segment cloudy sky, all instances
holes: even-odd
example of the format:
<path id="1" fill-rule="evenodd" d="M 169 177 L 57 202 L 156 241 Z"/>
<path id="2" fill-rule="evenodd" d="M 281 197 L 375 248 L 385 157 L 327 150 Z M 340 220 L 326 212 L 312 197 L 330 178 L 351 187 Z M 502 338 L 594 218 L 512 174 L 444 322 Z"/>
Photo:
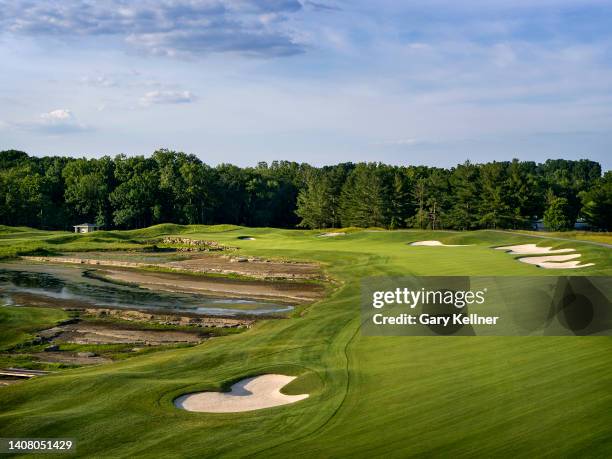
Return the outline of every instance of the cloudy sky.
<path id="1" fill-rule="evenodd" d="M 612 4 L 607 0 L 430 0 L 426 1 L 246 0 L 140 0 L 72 1 L 0 0 L 0 149 L 15 148 L 34 154 L 62 154 L 78 156 L 149 154 L 160 146 L 196 154 L 210 164 L 226 162 L 250 166 L 261 160 L 288 159 L 320 165 L 346 161 L 379 160 L 395 164 L 453 165 L 468 158 L 475 162 L 499 159 L 587 158 L 600 161 L 607 170 L 612 167 Z"/>

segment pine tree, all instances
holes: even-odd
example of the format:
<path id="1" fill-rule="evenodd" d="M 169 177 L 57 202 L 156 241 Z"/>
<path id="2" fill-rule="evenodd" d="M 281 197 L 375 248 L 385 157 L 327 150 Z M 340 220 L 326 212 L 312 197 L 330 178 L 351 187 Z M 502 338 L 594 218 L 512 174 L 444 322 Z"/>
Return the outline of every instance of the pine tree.
<path id="1" fill-rule="evenodd" d="M 428 218 L 427 213 L 425 210 L 425 203 L 427 191 L 427 186 L 425 178 L 419 178 L 415 183 L 412 193 L 413 201 L 417 208 L 416 214 L 414 217 L 414 222 L 413 226 L 422 229 L 426 227 Z"/>
<path id="2" fill-rule="evenodd" d="M 395 229 L 405 227 L 407 222 L 410 205 L 410 196 L 408 191 L 407 178 L 400 172 L 396 172 L 393 177 L 393 182 L 390 191 L 390 196 L 389 200 L 390 208 L 390 228 Z"/>
<path id="3" fill-rule="evenodd" d="M 463 230 L 466 230 L 475 227 L 477 223 L 478 188 L 479 172 L 477 167 L 468 161 L 454 169 L 449 179 L 451 187 L 454 202 L 449 217 L 448 226 Z"/>
<path id="4" fill-rule="evenodd" d="M 385 188 L 382 180 L 380 176 L 377 164 L 359 164 L 350 174 L 342 190 L 340 201 L 340 205 L 341 221 L 343 226 L 374 227 L 386 227 L 388 222 L 387 211 L 387 207 L 385 197 Z"/>
<path id="5" fill-rule="evenodd" d="M 581 214 L 589 224 L 596 228 L 604 230 L 612 230 L 612 170 L 605 173 L 604 177 L 597 181 L 593 187 L 587 191 L 583 191 L 580 195 L 582 206 Z"/>
<path id="6" fill-rule="evenodd" d="M 324 228 L 334 225 L 333 197 L 329 179 L 321 173 L 313 172 L 306 179 L 306 188 L 299 192 L 297 199 L 297 206 L 296 213 L 301 219 L 298 226 L 310 228 Z"/>
<path id="7" fill-rule="evenodd" d="M 506 174 L 504 168 L 504 164 L 499 162 L 493 162 L 481 165 L 481 179 L 480 183 L 481 187 L 480 214 L 480 220 L 479 222 L 482 226 L 492 228 L 505 227 L 505 222 L 509 221 L 509 208 L 506 201 L 507 196 L 505 187 L 506 179 Z"/>

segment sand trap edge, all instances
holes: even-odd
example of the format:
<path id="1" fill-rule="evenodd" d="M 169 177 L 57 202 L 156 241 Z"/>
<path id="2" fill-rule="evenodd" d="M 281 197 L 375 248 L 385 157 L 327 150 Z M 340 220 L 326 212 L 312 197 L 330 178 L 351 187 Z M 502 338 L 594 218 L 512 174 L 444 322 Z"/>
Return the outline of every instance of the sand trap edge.
<path id="1" fill-rule="evenodd" d="M 502 246 L 494 247 L 495 250 L 502 250 L 506 253 L 513 255 L 550 255 L 574 252 L 577 250 L 573 248 L 552 249 L 552 247 L 542 247 L 535 244 L 518 244 L 516 245 Z"/>
<path id="2" fill-rule="evenodd" d="M 326 233 L 322 233 L 316 236 L 318 237 L 322 237 L 324 238 L 331 237 L 346 236 L 347 233 L 341 232 L 330 232 Z"/>
<path id="3" fill-rule="evenodd" d="M 173 404 L 176 408 L 194 412 L 227 414 L 253 411 L 292 404 L 308 398 L 310 394 L 288 395 L 280 393 L 282 388 L 297 378 L 297 376 L 289 376 L 277 374 L 265 374 L 256 376 L 245 378 L 233 384 L 229 392 L 218 392 L 210 391 L 194 392 L 180 395 L 173 400 Z"/>

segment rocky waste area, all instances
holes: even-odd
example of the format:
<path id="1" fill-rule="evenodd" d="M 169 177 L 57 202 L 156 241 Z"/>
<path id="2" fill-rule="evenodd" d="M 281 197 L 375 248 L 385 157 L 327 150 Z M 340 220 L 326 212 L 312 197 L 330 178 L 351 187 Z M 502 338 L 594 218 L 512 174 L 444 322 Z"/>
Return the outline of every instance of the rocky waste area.
<path id="1" fill-rule="evenodd" d="M 155 323 L 164 325 L 183 326 L 226 328 L 250 328 L 255 323 L 255 319 L 229 318 L 220 317 L 188 316 L 152 313 L 143 311 L 112 309 L 108 308 L 88 308 L 78 311 L 84 313 L 90 316 L 103 318 L 110 317 L 118 318 L 123 320 L 139 322 Z M 74 309 L 67 309 L 73 312 Z"/>
<path id="2" fill-rule="evenodd" d="M 179 247 L 173 247 L 178 251 L 188 252 L 211 251 L 221 251 L 230 249 L 234 249 L 232 247 L 228 247 L 221 244 L 216 241 L 203 240 L 169 236 L 164 238 L 158 243 L 168 245 L 177 246 Z"/>

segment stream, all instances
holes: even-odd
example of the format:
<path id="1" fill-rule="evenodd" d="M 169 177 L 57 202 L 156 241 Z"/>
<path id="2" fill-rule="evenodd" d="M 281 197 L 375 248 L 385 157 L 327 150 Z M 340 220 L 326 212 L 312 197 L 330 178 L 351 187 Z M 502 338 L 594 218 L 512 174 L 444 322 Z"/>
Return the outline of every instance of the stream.
<path id="1" fill-rule="evenodd" d="M 154 312 L 192 313 L 206 315 L 221 315 L 225 316 L 282 314 L 293 310 L 292 306 L 245 298 L 223 298 L 194 293 L 157 292 L 135 286 L 117 284 L 86 276 L 93 269 L 81 267 L 18 263 L 1 263 L 0 268 L 0 304 L 17 305 L 25 306 L 29 304 L 41 302 L 58 307 L 101 307 L 146 310 Z"/>

